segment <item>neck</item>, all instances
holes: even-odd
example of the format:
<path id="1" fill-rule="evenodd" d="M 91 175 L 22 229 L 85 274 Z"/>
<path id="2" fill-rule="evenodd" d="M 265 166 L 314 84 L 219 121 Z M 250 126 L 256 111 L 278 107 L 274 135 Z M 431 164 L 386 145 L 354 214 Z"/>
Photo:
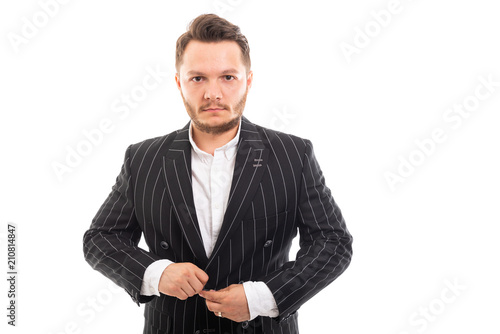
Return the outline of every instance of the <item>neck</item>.
<path id="1" fill-rule="evenodd" d="M 193 124 L 192 129 L 192 137 L 199 149 L 212 155 L 214 155 L 214 151 L 218 148 L 223 146 L 233 139 L 236 135 L 238 131 L 239 124 L 235 127 L 223 133 L 217 134 L 212 134 L 204 132 L 198 129 Z"/>

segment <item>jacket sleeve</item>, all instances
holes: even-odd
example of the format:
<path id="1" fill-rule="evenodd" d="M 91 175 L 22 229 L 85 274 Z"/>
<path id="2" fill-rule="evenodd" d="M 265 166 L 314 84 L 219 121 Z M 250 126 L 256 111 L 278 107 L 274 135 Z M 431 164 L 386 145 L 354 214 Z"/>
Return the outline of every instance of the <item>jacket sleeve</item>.
<path id="1" fill-rule="evenodd" d="M 275 320 L 284 321 L 304 303 L 344 272 L 350 263 L 352 252 L 352 239 L 340 210 L 332 197 L 330 189 L 326 186 L 324 177 L 313 152 L 312 144 L 306 140 L 306 146 L 303 160 L 299 199 L 297 209 L 298 225 L 300 236 L 300 248 L 294 261 L 287 262 L 278 270 L 267 276 L 264 280 L 272 292 L 277 304 L 280 316 Z"/>
<path id="2" fill-rule="evenodd" d="M 146 268 L 153 262 L 161 258 L 138 247 L 142 231 L 135 215 L 133 182 L 130 168 L 131 160 L 131 145 L 126 151 L 124 163 L 110 194 L 93 219 L 90 228 L 85 233 L 83 239 L 83 248 L 86 261 L 95 269 L 126 290 L 137 304 L 151 300 L 153 296 L 140 296 L 140 290 Z"/>

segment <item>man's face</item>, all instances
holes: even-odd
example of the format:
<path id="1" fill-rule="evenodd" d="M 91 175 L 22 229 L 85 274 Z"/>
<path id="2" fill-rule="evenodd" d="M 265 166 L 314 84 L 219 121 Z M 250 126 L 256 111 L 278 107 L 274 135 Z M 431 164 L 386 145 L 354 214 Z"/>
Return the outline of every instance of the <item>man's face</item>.
<path id="1" fill-rule="evenodd" d="M 185 50 L 182 63 L 175 78 L 187 111 L 197 129 L 207 133 L 216 134 L 224 133 L 238 125 L 244 109 L 248 90 L 251 86 L 253 75 L 251 71 L 247 74 L 245 66 L 242 61 L 241 51 L 237 43 L 233 41 L 227 41 L 208 43 L 193 40 L 189 42 Z"/>

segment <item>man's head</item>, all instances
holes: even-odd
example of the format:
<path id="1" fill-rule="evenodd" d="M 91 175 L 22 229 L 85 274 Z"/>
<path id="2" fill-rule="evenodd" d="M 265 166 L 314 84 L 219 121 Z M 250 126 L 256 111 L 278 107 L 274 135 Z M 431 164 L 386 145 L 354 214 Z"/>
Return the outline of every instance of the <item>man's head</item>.
<path id="1" fill-rule="evenodd" d="M 186 47 L 190 41 L 194 40 L 208 43 L 226 41 L 232 41 L 237 43 L 241 51 L 242 61 L 246 68 L 247 72 L 249 72 L 251 67 L 250 52 L 250 48 L 247 39 L 241 32 L 239 27 L 220 17 L 214 14 L 205 14 L 199 16 L 190 23 L 187 31 L 178 38 L 176 46 L 176 60 L 175 64 L 177 72 L 182 64 Z"/>
<path id="2" fill-rule="evenodd" d="M 248 41 L 237 26 L 213 14 L 198 16 L 188 27 L 188 31 L 178 38 L 176 52 L 176 82 L 189 115 L 197 129 L 207 133 L 218 134 L 231 130 L 238 125 L 244 109 L 248 90 L 251 86 L 253 74 L 250 68 L 250 61 Z"/>

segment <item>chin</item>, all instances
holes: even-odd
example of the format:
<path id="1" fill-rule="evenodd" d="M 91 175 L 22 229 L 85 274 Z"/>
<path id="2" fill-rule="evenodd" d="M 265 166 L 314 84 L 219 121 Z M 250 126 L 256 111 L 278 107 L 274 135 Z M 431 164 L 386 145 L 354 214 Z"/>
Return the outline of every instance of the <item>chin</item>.
<path id="1" fill-rule="evenodd" d="M 214 114 L 203 114 L 198 118 L 202 121 L 213 124 L 223 124 L 228 122 L 234 119 L 233 115 L 222 114 L 218 113 L 217 114 L 213 113 Z"/>
<path id="2" fill-rule="evenodd" d="M 193 121 L 197 124 L 197 128 L 203 132 L 208 133 L 215 134 L 215 135 L 224 133 L 233 129 L 238 126 L 241 116 L 227 117 L 215 117 L 215 116 L 209 119 L 204 119 L 200 117 Z"/>

